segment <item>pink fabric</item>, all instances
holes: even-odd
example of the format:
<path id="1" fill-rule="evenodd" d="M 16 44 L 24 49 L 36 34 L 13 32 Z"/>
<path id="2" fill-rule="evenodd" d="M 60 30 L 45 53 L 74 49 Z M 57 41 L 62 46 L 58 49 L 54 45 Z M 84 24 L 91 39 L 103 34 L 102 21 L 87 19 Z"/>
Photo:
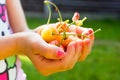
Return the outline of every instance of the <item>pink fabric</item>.
<path id="1" fill-rule="evenodd" d="M 7 73 L 2 73 L 4 74 L 0 75 L 0 80 L 8 80 L 7 75 Z"/>
<path id="2" fill-rule="evenodd" d="M 3 13 L 3 16 L 1 17 L 5 22 L 6 20 L 5 13 Z M 3 10 L 7 9 L 5 8 L 7 7 L 3 6 Z"/>
<path id="3" fill-rule="evenodd" d="M 0 14 L 2 14 L 2 6 L 0 6 Z"/>
<path id="4" fill-rule="evenodd" d="M 21 68 L 21 63 L 18 57 L 16 62 L 17 70 L 17 79 L 15 80 L 26 80 L 26 74 L 24 74 L 23 70 Z"/>

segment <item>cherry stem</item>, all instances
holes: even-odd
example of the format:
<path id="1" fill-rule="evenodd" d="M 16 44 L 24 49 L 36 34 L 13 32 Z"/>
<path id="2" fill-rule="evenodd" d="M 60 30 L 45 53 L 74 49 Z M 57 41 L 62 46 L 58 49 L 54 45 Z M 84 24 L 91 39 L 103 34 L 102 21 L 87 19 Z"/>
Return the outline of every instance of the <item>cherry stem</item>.
<path id="1" fill-rule="evenodd" d="M 60 18 L 61 23 L 63 21 L 62 16 L 59 9 L 54 3 L 47 0 L 45 0 L 44 3 L 46 4 L 50 4 L 54 6 L 56 9 Z M 49 10 L 50 15 L 49 13 L 49 15 L 51 19 L 51 11 L 50 7 L 51 6 L 47 5 L 48 6 L 49 6 L 48 8 Z M 48 22 L 50 22 L 50 18 L 49 20 L 48 18 Z"/>
<path id="2" fill-rule="evenodd" d="M 63 34 L 65 33 L 61 34 L 57 34 L 53 33 L 52 35 L 57 35 L 62 36 L 67 35 L 65 36 L 69 35 L 67 36 L 71 35 L 76 36 L 83 36 L 87 37 L 91 35 L 96 33 L 97 32 L 101 31 L 100 27 L 99 29 L 96 30 L 92 33 L 88 35 L 82 34 L 84 35 L 80 34 L 75 34 L 69 33 Z M 63 37 L 63 39 L 64 39 L 64 38 Z"/>
<path id="3" fill-rule="evenodd" d="M 95 30 L 94 32 L 89 35 L 89 36 L 96 33 L 97 32 L 101 31 L 100 27 L 99 29 Z"/>
<path id="4" fill-rule="evenodd" d="M 51 23 L 50 22 L 51 16 L 52 13 L 51 12 L 50 4 L 49 6 L 48 2 L 44 1 L 44 2 L 47 6 L 49 11 L 49 14 L 47 24 Z"/>
<path id="5" fill-rule="evenodd" d="M 83 23 L 87 18 L 88 17 L 84 17 L 82 20 Z"/>

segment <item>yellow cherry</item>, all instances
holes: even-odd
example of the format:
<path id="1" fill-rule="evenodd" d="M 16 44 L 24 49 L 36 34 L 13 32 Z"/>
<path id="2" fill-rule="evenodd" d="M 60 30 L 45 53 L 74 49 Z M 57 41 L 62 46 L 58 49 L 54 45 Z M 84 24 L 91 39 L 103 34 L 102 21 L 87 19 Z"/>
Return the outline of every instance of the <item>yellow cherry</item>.
<path id="1" fill-rule="evenodd" d="M 47 42 L 49 42 L 55 39 L 56 35 L 52 35 L 54 34 L 58 34 L 58 32 L 56 28 L 54 27 L 48 27 L 44 28 L 41 32 L 41 37 Z"/>
<path id="2" fill-rule="evenodd" d="M 44 28 L 41 33 L 41 37 L 47 42 L 49 42 L 53 40 L 52 31 L 50 28 Z"/>

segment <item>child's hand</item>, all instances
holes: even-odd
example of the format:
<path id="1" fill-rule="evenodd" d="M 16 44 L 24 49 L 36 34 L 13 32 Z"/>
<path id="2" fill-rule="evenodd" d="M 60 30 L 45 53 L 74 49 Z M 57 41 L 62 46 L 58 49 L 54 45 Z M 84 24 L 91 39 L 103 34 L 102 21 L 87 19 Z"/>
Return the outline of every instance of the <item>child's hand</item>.
<path id="1" fill-rule="evenodd" d="M 28 54 L 28 56 L 37 69 L 40 73 L 47 76 L 48 75 L 58 72 L 66 71 L 67 70 L 72 69 L 78 60 L 81 54 L 82 48 L 82 41 L 80 40 L 76 40 L 78 41 L 74 41 L 69 44 L 67 48 L 66 55 L 61 59 L 47 59 L 44 57 L 40 55 L 30 54 Z"/>
<path id="2" fill-rule="evenodd" d="M 39 34 L 32 32 L 23 32 L 21 33 L 17 33 L 18 38 L 17 39 L 17 44 L 18 50 L 22 53 L 26 55 L 39 54 L 42 56 L 46 57 L 44 58 L 55 59 L 59 59 L 63 57 L 64 57 L 65 54 L 62 48 L 60 48 L 54 45 L 51 45 L 47 43 L 41 38 Z"/>
<path id="3" fill-rule="evenodd" d="M 44 75 L 49 75 L 54 73 L 63 71 L 68 70 L 73 68 L 77 61 L 83 61 L 87 56 L 90 52 L 94 42 L 94 37 L 93 30 L 89 28 L 87 28 L 77 27 L 76 29 L 72 28 L 74 33 L 74 30 L 76 33 L 84 35 L 87 35 L 87 37 L 85 36 L 79 36 L 82 38 L 77 39 L 72 41 L 68 44 L 66 52 L 64 54 L 64 51 L 60 48 L 54 45 L 51 45 L 45 42 L 38 33 L 29 32 L 23 33 L 21 40 L 23 41 L 20 41 L 19 45 L 22 46 L 22 52 L 26 52 L 25 53 L 30 59 L 33 63 L 39 72 L 43 74 Z M 73 24 L 69 29 L 72 29 L 70 28 L 75 26 Z M 43 26 L 39 28 L 41 29 L 40 30 L 42 31 Z M 63 54 L 61 54 L 61 49 L 62 51 Z M 56 53 L 57 55 L 59 57 L 56 57 Z M 49 24 L 52 25 L 54 26 L 54 24 Z M 37 54 L 39 55 L 36 55 Z M 60 58 L 62 59 L 59 59 Z"/>

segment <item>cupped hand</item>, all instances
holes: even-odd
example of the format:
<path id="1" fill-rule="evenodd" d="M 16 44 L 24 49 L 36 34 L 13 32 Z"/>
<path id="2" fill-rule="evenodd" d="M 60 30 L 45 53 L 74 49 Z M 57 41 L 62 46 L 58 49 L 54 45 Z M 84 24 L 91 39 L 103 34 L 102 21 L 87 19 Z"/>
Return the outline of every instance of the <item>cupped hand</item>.
<path id="1" fill-rule="evenodd" d="M 83 43 L 82 48 L 82 52 L 80 57 L 78 61 L 84 61 L 86 58 L 91 52 L 92 46 L 93 48 L 94 40 L 94 32 L 92 28 L 88 28 L 80 27 L 75 25 L 71 25 L 68 29 L 68 31 L 75 32 L 77 34 L 83 35 L 80 37 L 79 38 L 80 41 L 81 39 Z M 42 30 L 47 27 L 56 27 L 59 26 L 57 25 L 61 23 L 57 23 L 55 24 L 43 25 L 40 27 L 39 27 L 36 29 L 35 30 L 37 33 L 39 31 L 40 34 Z"/>
<path id="2" fill-rule="evenodd" d="M 78 41 L 73 41 L 68 45 L 67 50 L 65 53 L 67 54 L 61 59 L 48 59 L 40 55 L 30 54 L 28 54 L 28 56 L 37 69 L 40 73 L 46 76 L 49 75 L 53 74 L 53 73 L 65 71 L 73 68 L 78 60 L 81 54 L 82 46 L 83 44 L 81 40 L 76 40 Z"/>

